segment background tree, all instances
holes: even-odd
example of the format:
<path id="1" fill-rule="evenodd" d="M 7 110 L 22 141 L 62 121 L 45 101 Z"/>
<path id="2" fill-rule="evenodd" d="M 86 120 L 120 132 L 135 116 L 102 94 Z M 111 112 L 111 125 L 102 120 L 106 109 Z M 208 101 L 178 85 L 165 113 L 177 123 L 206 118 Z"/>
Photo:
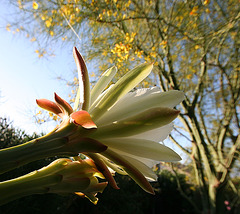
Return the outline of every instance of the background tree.
<path id="1" fill-rule="evenodd" d="M 44 1 L 18 0 L 17 4 L 13 1 L 19 9 L 20 20 L 7 25 L 8 31 L 25 32 L 32 42 L 38 43 L 39 47 L 36 51 L 39 57 L 50 54 L 49 50 L 54 47 L 53 41 L 62 41 L 73 46 L 74 42 L 79 43 L 77 37 L 81 37 L 81 50 L 88 60 L 92 60 L 96 63 L 100 64 L 98 76 L 104 70 L 114 64 L 119 68 L 118 75 L 122 75 L 131 67 L 137 63 L 146 61 L 155 63 L 155 73 L 138 87 L 159 86 L 163 91 L 174 90 L 183 90 L 187 96 L 181 107 L 181 113 L 179 117 L 178 128 L 169 138 L 191 158 L 195 174 L 195 178 L 201 194 L 201 206 L 194 204 L 193 206 L 205 213 L 223 213 L 224 200 L 227 200 L 225 193 L 227 189 L 231 189 L 234 198 L 230 199 L 230 207 L 239 200 L 239 193 L 231 177 L 235 167 L 239 161 L 240 138 L 239 107 L 240 80 L 239 51 L 239 27 L 240 11 L 238 0 L 221 1 L 215 0 L 182 1 L 178 0 L 131 0 L 127 1 L 107 0 L 96 1 L 92 0 L 54 0 Z"/>

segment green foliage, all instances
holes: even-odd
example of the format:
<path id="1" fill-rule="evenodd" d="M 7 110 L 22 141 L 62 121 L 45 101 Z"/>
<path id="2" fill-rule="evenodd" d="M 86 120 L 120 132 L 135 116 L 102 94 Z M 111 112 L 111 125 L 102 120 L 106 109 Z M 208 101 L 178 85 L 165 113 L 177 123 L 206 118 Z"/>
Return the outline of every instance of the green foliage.
<path id="1" fill-rule="evenodd" d="M 23 143 L 27 141 L 29 137 L 26 135 L 24 131 L 16 130 L 16 129 L 12 127 L 11 123 L 9 122 L 7 118 L 4 118 L 0 117 L 0 149 L 9 147 L 17 145 Z"/>

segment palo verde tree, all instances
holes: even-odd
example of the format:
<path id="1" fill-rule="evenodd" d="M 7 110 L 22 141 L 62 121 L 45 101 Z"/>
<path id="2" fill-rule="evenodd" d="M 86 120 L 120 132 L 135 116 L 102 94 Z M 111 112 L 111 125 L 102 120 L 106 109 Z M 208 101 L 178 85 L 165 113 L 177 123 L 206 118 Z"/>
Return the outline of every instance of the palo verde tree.
<path id="1" fill-rule="evenodd" d="M 219 213 L 224 212 L 223 206 L 226 199 L 220 194 L 230 187 L 236 196 L 230 199 L 232 207 L 239 198 L 239 192 L 232 181 L 231 175 L 234 171 L 234 167 L 239 161 L 240 137 L 240 107 L 239 103 L 240 83 L 239 46 L 240 36 L 239 31 L 240 11 L 238 0 L 221 1 L 215 0 L 182 1 L 178 0 L 131 0 L 127 1 L 119 0 L 50 0 L 46 1 L 18 0 L 16 6 L 21 17 L 15 24 L 14 20 L 7 26 L 7 30 L 17 32 L 24 32 L 33 41 L 40 45 L 36 53 L 41 57 L 48 53 L 49 45 L 54 41 L 70 42 L 71 46 L 76 39 L 75 33 L 82 38 L 88 39 L 86 45 L 82 43 L 82 48 L 87 59 L 98 61 L 104 66 L 99 68 L 99 73 L 113 64 L 120 68 L 118 75 L 125 73 L 129 67 L 143 61 L 153 62 L 155 66 L 155 73 L 144 82 L 142 86 L 149 86 L 158 85 L 164 92 L 174 89 L 184 91 L 186 96 L 185 100 L 181 105 L 181 112 L 178 125 L 181 129 L 170 135 L 170 139 L 178 146 L 191 158 L 195 173 L 196 182 L 201 194 L 201 205 L 191 202 L 197 212 L 210 213 Z"/>

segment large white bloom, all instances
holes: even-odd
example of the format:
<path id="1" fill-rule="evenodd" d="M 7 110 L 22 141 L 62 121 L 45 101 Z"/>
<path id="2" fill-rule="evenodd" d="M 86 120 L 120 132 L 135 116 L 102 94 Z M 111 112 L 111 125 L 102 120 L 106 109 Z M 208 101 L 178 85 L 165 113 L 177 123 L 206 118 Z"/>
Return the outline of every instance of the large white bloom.
<path id="1" fill-rule="evenodd" d="M 173 128 L 172 121 L 178 116 L 179 112 L 173 108 L 181 102 L 184 98 L 183 92 L 177 91 L 160 92 L 157 87 L 145 89 L 138 89 L 131 92 L 138 84 L 150 74 L 153 64 L 143 64 L 135 68 L 119 79 L 116 83 L 109 87 L 108 86 L 117 72 L 115 67 L 111 68 L 104 73 L 96 84 L 92 90 L 90 87 L 86 65 L 76 48 L 74 48 L 74 57 L 78 68 L 79 76 L 79 89 L 73 109 L 70 105 L 58 97 L 56 98 L 57 105 L 53 107 L 53 103 L 50 104 L 39 101 L 40 106 L 57 114 L 63 118 L 63 124 L 71 122 L 80 126 L 76 132 L 86 139 L 90 139 L 89 144 L 98 142 L 108 147 L 105 151 L 99 153 L 95 153 L 87 151 L 83 153 L 93 159 L 95 163 L 113 187 L 118 188 L 110 173 L 109 168 L 119 173 L 129 175 L 147 192 L 154 193 L 148 180 L 155 180 L 156 176 L 150 167 L 157 161 L 177 161 L 181 160 L 180 156 L 172 150 L 161 143 L 169 134 Z M 76 133 L 69 136 L 70 141 L 76 141 Z M 58 109 L 57 104 L 61 108 Z"/>

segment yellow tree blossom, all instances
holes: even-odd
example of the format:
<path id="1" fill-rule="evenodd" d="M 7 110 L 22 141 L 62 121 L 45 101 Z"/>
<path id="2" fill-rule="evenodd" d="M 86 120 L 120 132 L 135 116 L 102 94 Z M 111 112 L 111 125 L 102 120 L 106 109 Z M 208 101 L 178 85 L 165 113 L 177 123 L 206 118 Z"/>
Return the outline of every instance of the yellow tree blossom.
<path id="1" fill-rule="evenodd" d="M 197 13 L 198 11 L 198 6 L 194 6 L 191 12 L 190 11 L 190 15 L 195 16 L 199 13 Z"/>
<path id="2" fill-rule="evenodd" d="M 7 23 L 6 30 L 10 32 L 12 30 L 10 29 L 11 25 L 9 24 L 8 24 Z"/>
<path id="3" fill-rule="evenodd" d="M 47 26 L 49 28 L 50 27 L 52 23 L 52 19 L 50 17 L 49 19 L 45 21 L 46 28 Z"/>
<path id="4" fill-rule="evenodd" d="M 37 10 L 39 6 L 38 5 L 35 1 L 34 1 L 32 5 L 33 9 Z"/>
<path id="5" fill-rule="evenodd" d="M 203 5 L 206 5 L 210 3 L 210 0 L 205 0 L 203 3 Z"/>

